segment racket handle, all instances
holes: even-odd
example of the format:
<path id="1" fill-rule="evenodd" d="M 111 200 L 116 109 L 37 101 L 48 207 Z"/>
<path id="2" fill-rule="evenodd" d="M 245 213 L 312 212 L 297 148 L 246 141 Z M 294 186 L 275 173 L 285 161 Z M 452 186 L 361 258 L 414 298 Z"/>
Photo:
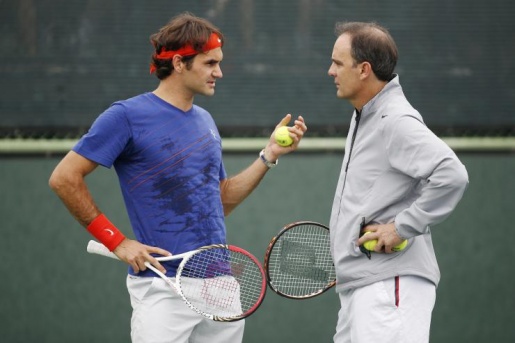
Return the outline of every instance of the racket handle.
<path id="1" fill-rule="evenodd" d="M 88 243 L 87 248 L 87 252 L 92 254 L 96 254 L 115 259 L 119 260 L 119 258 L 113 253 L 109 251 L 109 249 L 102 244 L 97 242 L 91 239 Z"/>

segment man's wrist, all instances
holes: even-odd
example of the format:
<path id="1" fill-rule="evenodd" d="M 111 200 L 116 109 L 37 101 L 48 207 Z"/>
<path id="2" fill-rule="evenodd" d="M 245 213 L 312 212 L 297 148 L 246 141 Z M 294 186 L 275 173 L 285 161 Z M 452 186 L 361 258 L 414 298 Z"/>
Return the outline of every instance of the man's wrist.
<path id="1" fill-rule="evenodd" d="M 401 232 L 399 230 L 399 225 L 398 223 L 394 221 L 393 224 L 394 226 L 394 230 L 397 235 L 398 236 L 403 240 L 409 239 L 403 235 L 405 234 L 401 234 Z"/>
<path id="2" fill-rule="evenodd" d="M 87 230 L 100 242 L 106 246 L 111 252 L 126 238 L 107 218 L 104 214 L 100 214 L 87 226 Z"/>
<path id="3" fill-rule="evenodd" d="M 259 156 L 261 160 L 269 169 L 275 167 L 278 163 L 278 159 L 272 162 L 266 157 L 265 150 L 264 148 L 259 154 Z"/>

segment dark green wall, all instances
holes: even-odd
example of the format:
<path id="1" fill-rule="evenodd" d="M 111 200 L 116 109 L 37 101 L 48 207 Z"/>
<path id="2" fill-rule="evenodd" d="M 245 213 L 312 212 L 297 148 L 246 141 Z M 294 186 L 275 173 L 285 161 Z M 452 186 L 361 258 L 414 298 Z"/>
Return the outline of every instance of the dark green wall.
<path id="1" fill-rule="evenodd" d="M 118 262 L 86 254 L 85 247 L 90 237 L 72 218 L 47 186 L 47 180 L 58 158 L 10 158 L 0 160 L 0 215 L 4 238 L 0 241 L 2 281 L 0 285 L 0 336 L 2 342 L 129 342 L 130 307 L 125 285 L 126 266 Z M 474 342 L 515 341 L 515 292 L 513 270 L 515 233 L 511 216 L 515 210 L 515 155 L 466 155 L 459 156 L 469 170 L 470 185 L 461 204 L 448 220 L 432 230 L 442 273 L 433 321 L 431 342 Z M 341 156 L 334 154 L 298 154 L 282 158 L 277 168 L 268 173 L 263 183 L 227 221 L 230 243 L 243 246 L 261 258 L 271 237 L 284 225 L 295 220 L 308 219 L 327 223 L 334 190 L 341 163 Z M 303 301 L 284 299 L 270 292 L 258 312 L 247 320 L 245 342 L 328 342 L 332 339 L 338 308 L 338 300 L 334 292 L 330 291 L 317 298 Z M 128 222 L 114 172 L 100 168 L 87 179 L 100 206 L 119 227 L 128 232 Z M 229 174 L 235 174 L 253 160 L 256 154 L 237 154 L 224 157 Z M 283 332 L 275 329 L 283 326 L 288 329 Z"/>

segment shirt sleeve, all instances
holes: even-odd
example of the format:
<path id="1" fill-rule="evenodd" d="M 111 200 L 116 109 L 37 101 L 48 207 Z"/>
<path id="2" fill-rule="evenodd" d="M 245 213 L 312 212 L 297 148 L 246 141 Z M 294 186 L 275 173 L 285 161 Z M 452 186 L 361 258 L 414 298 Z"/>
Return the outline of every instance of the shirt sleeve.
<path id="1" fill-rule="evenodd" d="M 440 223 L 450 215 L 462 197 L 464 192 L 468 185 L 468 175 L 466 169 L 449 146 L 430 131 L 421 120 L 413 116 L 407 115 L 398 117 L 385 126 L 385 136 L 388 158 L 393 168 L 421 182 L 421 187 L 419 195 L 409 207 L 397 214 L 395 221 L 397 231 L 401 237 L 408 238 L 428 232 L 430 226 Z"/>
<path id="2" fill-rule="evenodd" d="M 220 170 L 219 175 L 220 181 L 227 179 L 227 175 L 224 165 L 223 160 L 220 164 Z"/>
<path id="3" fill-rule="evenodd" d="M 81 155 L 105 167 L 110 168 L 119 155 L 124 151 L 131 137 L 131 133 L 130 126 L 127 119 L 124 106 L 118 103 L 115 103 L 99 116 L 94 122 L 89 130 L 77 143 L 72 150 Z"/>

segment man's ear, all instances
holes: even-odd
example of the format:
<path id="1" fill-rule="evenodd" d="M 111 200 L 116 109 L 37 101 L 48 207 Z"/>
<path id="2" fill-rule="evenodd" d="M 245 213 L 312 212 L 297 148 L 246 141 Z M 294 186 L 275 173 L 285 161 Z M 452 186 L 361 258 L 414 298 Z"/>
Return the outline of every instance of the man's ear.
<path id="1" fill-rule="evenodd" d="M 368 62 L 362 62 L 360 66 L 360 74 L 362 79 L 370 77 L 373 73 L 372 67 L 370 63 Z"/>
<path id="2" fill-rule="evenodd" d="M 175 55 L 172 60 L 172 62 L 173 68 L 176 72 L 181 73 L 184 67 L 184 64 L 182 60 L 182 56 L 180 55 Z"/>

